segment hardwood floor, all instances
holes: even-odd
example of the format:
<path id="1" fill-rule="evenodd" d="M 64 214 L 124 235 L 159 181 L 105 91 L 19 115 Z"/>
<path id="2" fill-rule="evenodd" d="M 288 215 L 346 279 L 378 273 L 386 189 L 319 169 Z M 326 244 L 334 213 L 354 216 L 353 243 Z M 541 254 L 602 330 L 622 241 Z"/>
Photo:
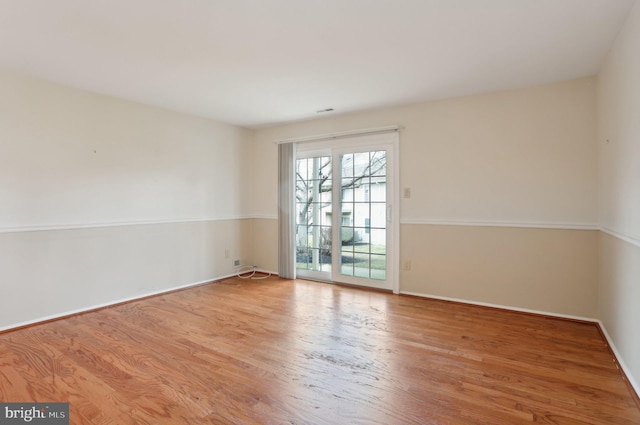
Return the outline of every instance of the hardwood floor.
<path id="1" fill-rule="evenodd" d="M 640 424 L 640 407 L 614 360 L 596 325 L 447 302 L 401 296 L 299 280 L 291 281 L 274 278 L 258 281 L 231 279 L 6 333 L 0 335 L 0 401 L 70 402 L 70 424 L 409 424 Z"/>

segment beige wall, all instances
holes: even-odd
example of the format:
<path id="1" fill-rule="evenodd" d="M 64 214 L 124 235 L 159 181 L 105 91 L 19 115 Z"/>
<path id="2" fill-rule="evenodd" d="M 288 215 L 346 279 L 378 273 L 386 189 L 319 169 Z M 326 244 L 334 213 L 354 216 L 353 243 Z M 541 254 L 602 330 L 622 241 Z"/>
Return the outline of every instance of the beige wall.
<path id="1" fill-rule="evenodd" d="M 257 266 L 261 269 L 277 273 L 278 263 L 278 221 L 274 218 L 256 218 L 252 220 L 252 253 L 253 265 Z"/>
<path id="2" fill-rule="evenodd" d="M 618 350 L 618 357 L 626 366 L 628 374 L 635 383 L 636 390 L 640 392 L 640 334 L 637 326 L 640 320 L 640 54 L 640 4 L 636 4 L 603 65 L 598 81 L 599 196 L 599 205 L 601 225 L 607 234 L 601 234 L 598 314 Z"/>
<path id="3" fill-rule="evenodd" d="M 411 259 L 411 270 L 401 270 L 402 291 L 444 297 L 572 316 L 594 318 L 596 312 L 598 231 L 502 227 L 415 225 L 402 225 L 401 232 L 403 257 Z"/>
<path id="4" fill-rule="evenodd" d="M 0 328 L 173 288 L 233 273 L 232 259 L 250 262 L 251 220 L 242 220 L 250 215 L 250 155 L 252 131 L 74 89 L 32 78 L 1 72 L 0 77 L 0 276 Z"/>
<path id="5" fill-rule="evenodd" d="M 548 85 L 348 115 L 258 130 L 255 135 L 254 162 L 254 214 L 263 217 L 274 217 L 276 213 L 276 147 L 272 142 L 279 139 L 398 124 L 404 127 L 400 136 L 400 167 L 401 187 L 411 187 L 412 199 L 402 199 L 401 216 L 404 221 L 458 221 L 490 223 L 531 223 L 541 225 L 597 225 L 596 189 L 597 185 L 595 79 L 588 78 Z"/>
<path id="6" fill-rule="evenodd" d="M 400 283 L 401 291 L 579 316 L 594 317 L 596 304 L 597 216 L 597 167 L 595 79 L 587 78 L 561 83 L 367 112 L 256 130 L 254 148 L 254 215 L 254 232 L 276 235 L 276 140 L 281 139 L 396 124 L 403 126 L 400 138 L 400 186 L 411 188 L 412 197 L 401 201 L 400 263 L 411 260 L 412 271 L 402 271 Z M 275 270 L 277 266 L 277 245 L 275 240 L 265 244 L 254 239 L 254 260 L 264 268 Z"/>

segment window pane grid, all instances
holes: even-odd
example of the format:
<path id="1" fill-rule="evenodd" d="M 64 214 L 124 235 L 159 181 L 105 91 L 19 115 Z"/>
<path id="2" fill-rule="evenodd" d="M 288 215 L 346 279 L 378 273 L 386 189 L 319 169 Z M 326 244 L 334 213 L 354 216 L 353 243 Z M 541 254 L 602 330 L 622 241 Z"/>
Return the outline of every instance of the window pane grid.
<path id="1" fill-rule="evenodd" d="M 343 155 L 341 167 L 342 171 L 341 196 L 343 218 L 340 234 L 342 246 L 341 253 L 341 265 L 340 270 L 343 275 L 372 279 L 386 279 L 386 151 L 374 151 Z"/>
<path id="2" fill-rule="evenodd" d="M 296 219 L 297 225 L 296 242 L 297 269 L 321 271 L 328 271 L 330 262 L 331 230 L 331 157 L 326 157 L 303 158 L 296 161 Z"/>

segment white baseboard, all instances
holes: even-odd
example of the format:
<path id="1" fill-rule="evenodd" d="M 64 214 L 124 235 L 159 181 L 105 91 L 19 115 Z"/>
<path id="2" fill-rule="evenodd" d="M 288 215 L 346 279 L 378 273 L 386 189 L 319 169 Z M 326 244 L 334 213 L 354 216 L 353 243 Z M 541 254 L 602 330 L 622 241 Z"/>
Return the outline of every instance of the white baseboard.
<path id="1" fill-rule="evenodd" d="M 599 326 L 606 340 L 625 376 L 631 386 L 635 391 L 638 398 L 640 398 L 640 386 L 634 377 L 629 368 L 624 361 L 621 355 L 607 331 L 603 323 L 599 319 L 598 321 Z"/>
<path id="2" fill-rule="evenodd" d="M 521 308 L 497 304 L 474 301 L 463 299 L 448 297 L 404 291 L 400 291 L 400 294 L 409 295 L 419 297 L 436 299 L 480 306 L 503 309 L 507 310 L 555 317 L 581 321 L 599 323 L 599 319 L 578 316 L 568 315 L 551 312 L 542 311 L 538 310 Z"/>
<path id="3" fill-rule="evenodd" d="M 146 293 L 139 294 L 131 297 L 115 300 L 100 304 L 85 307 L 56 314 L 37 318 L 32 320 L 16 323 L 5 326 L 0 326 L 0 332 L 10 331 L 10 330 L 58 319 L 88 312 L 124 303 L 138 300 L 152 296 L 158 295 L 205 284 L 237 276 L 237 273 L 234 273 L 200 281 L 163 289 Z M 276 276 L 279 275 L 275 272 L 260 269 L 256 269 L 257 272 L 266 273 Z"/>
<path id="4" fill-rule="evenodd" d="M 608 344 L 613 354 L 625 377 L 636 394 L 640 399 L 640 386 L 633 376 L 629 368 L 624 361 L 620 353 L 617 349 L 612 339 L 609 335 L 603 323 L 598 319 L 561 314 L 537 310 L 520 308 L 496 304 L 473 301 L 462 299 L 447 297 L 404 291 L 400 291 L 400 294 L 413 296 L 461 303 L 508 310 L 512 311 L 528 313 L 587 322 L 591 322 L 598 325 Z"/>
<path id="5" fill-rule="evenodd" d="M 35 319 L 0 327 L 0 332 L 8 331 L 10 330 L 58 319 L 88 312 L 128 302 L 134 301 L 152 296 L 158 295 L 201 285 L 230 277 L 236 276 L 236 273 L 225 276 L 218 277 L 201 281 L 168 288 L 156 291 L 140 294 L 130 297 L 111 301 L 104 303 L 64 312 L 48 316 L 40 317 Z"/>

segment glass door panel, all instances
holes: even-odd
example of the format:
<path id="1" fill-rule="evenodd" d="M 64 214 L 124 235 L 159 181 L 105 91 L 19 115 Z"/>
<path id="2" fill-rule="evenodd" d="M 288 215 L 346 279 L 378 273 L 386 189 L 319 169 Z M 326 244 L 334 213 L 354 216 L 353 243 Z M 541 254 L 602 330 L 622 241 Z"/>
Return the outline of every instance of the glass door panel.
<path id="1" fill-rule="evenodd" d="M 342 175 L 340 189 L 341 199 L 340 208 L 342 219 L 340 230 L 341 252 L 339 269 L 342 276 L 385 281 L 387 276 L 386 236 L 387 222 L 387 195 L 386 186 L 387 152 L 383 150 L 344 154 L 340 159 Z"/>
<path id="2" fill-rule="evenodd" d="M 305 271 L 316 273 L 329 274 L 331 270 L 331 259 L 332 209 L 332 201 L 331 156 L 318 156 L 320 157 L 304 158 L 296 160 L 296 256 L 297 270 L 303 277 Z"/>

